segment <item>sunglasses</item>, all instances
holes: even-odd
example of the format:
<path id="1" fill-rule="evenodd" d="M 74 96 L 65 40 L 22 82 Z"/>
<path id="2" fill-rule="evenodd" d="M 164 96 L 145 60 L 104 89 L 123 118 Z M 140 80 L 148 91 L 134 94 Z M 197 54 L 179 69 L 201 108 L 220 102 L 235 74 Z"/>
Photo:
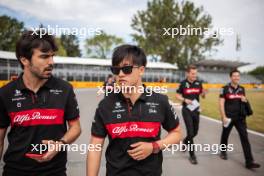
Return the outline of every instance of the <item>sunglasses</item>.
<path id="1" fill-rule="evenodd" d="M 114 75 L 119 75 L 120 71 L 123 70 L 121 71 L 125 74 L 131 74 L 133 70 L 133 68 L 139 68 L 139 66 L 127 66 L 119 67 L 113 66 L 112 65 L 111 70 Z"/>

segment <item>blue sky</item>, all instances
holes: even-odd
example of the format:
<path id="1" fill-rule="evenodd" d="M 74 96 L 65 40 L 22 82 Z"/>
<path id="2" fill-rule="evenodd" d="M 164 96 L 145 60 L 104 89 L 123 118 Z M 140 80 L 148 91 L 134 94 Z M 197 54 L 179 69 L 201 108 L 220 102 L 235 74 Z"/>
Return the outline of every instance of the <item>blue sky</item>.
<path id="1" fill-rule="evenodd" d="M 73 0 L 23 0 L 0 0 L 0 15 L 5 14 L 16 18 L 25 23 L 26 27 L 37 27 L 40 23 L 54 27 L 57 25 L 60 27 L 74 27 L 92 29 L 98 28 L 102 29 L 108 33 L 117 35 L 125 39 L 126 43 L 133 43 L 132 39 L 130 35 L 133 31 L 130 25 L 132 16 L 139 10 L 146 10 L 147 0 Z M 253 63 L 252 65 L 242 68 L 242 70 L 248 70 L 260 65 L 264 65 L 264 48 L 263 44 L 264 38 L 263 32 L 264 22 L 264 1 L 260 0 L 220 0 L 192 0 L 198 6 L 203 6 L 205 11 L 211 15 L 213 19 L 213 26 L 217 28 L 232 28 L 235 34 L 231 36 L 222 36 L 224 42 L 222 46 L 217 47 L 218 51 L 210 57 L 214 59 L 239 60 L 245 62 Z M 237 32 L 241 37 L 241 51 L 237 52 L 235 49 Z M 81 39 L 81 48 L 83 48 L 84 39 Z"/>

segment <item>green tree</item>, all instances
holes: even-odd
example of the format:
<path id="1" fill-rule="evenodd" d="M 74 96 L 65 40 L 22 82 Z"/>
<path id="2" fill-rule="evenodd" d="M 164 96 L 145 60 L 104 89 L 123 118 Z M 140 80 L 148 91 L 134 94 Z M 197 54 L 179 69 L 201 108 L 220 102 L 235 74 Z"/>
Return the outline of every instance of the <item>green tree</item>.
<path id="1" fill-rule="evenodd" d="M 136 32 L 132 34 L 133 39 L 145 50 L 148 55 L 159 56 L 162 61 L 173 63 L 176 63 L 180 69 L 184 69 L 189 64 L 205 58 L 205 55 L 213 51 L 215 51 L 213 47 L 218 45 L 222 42 L 215 32 L 211 35 L 205 35 L 204 31 L 209 34 L 209 31 L 212 27 L 212 17 L 208 14 L 204 13 L 203 7 L 195 7 L 194 3 L 187 1 L 177 2 L 174 0 L 154 0 L 148 2 L 146 10 L 138 11 L 136 15 L 133 17 L 131 26 Z M 180 31 L 180 28 L 191 29 L 193 34 L 195 34 L 194 28 L 200 35 L 171 35 L 176 33 L 176 29 Z"/>
<path id="2" fill-rule="evenodd" d="M 78 39 L 76 35 L 61 35 L 61 38 L 60 38 L 62 46 L 63 46 L 66 51 L 67 56 L 72 57 L 81 57 L 81 52 L 79 48 L 79 43 Z"/>
<path id="3" fill-rule="evenodd" d="M 56 43 L 58 47 L 57 55 L 60 56 L 67 56 L 66 50 L 65 49 L 62 45 L 61 43 L 61 39 L 59 38 L 55 38 L 56 42 Z"/>
<path id="4" fill-rule="evenodd" d="M 0 50 L 11 51 L 15 51 L 15 49 L 16 43 L 19 38 L 21 35 L 24 28 L 24 26 L 23 22 L 19 22 L 17 19 L 9 17 L 10 16 L 2 15 L 4 16 L 0 16 Z"/>
<path id="5" fill-rule="evenodd" d="M 264 66 L 259 66 L 257 67 L 248 73 L 256 77 L 261 80 L 262 80 L 263 83 L 264 81 Z"/>
<path id="6" fill-rule="evenodd" d="M 251 71 L 249 73 L 253 75 L 263 75 L 264 77 L 264 66 L 259 66 L 257 67 Z"/>
<path id="7" fill-rule="evenodd" d="M 123 39 L 116 36 L 107 34 L 103 31 L 102 30 L 100 35 L 95 35 L 94 37 L 87 39 L 86 38 L 86 43 L 85 47 L 87 55 L 87 56 L 91 57 L 100 58 L 108 58 L 113 48 L 122 43 L 123 43 Z"/>

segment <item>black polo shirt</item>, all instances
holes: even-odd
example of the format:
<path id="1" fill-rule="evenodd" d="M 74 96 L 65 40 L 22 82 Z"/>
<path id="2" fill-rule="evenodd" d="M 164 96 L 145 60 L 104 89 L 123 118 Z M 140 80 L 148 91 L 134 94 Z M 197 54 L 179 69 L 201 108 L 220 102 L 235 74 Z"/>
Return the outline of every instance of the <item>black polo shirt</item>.
<path id="1" fill-rule="evenodd" d="M 244 87 L 243 87 L 239 85 L 235 89 L 232 85 L 231 87 L 231 82 L 223 87 L 222 88 L 220 92 L 220 98 L 224 98 L 225 100 L 225 105 L 224 105 L 226 116 L 229 118 L 234 118 L 234 119 L 238 118 L 241 114 L 241 96 L 245 96 L 245 91 Z"/>
<path id="2" fill-rule="evenodd" d="M 92 124 L 91 132 L 93 136 L 104 138 L 108 135 L 109 143 L 105 155 L 107 163 L 106 165 L 107 171 L 107 175 L 112 176 L 142 176 L 148 175 L 155 176 L 161 175 L 162 169 L 162 151 L 157 154 L 152 154 L 144 160 L 138 161 L 135 160 L 128 155 L 127 150 L 131 149 L 130 145 L 137 142 L 152 142 L 160 139 L 161 129 L 161 125 L 166 131 L 170 131 L 176 128 L 179 124 L 178 118 L 172 106 L 169 104 L 167 96 L 153 92 L 152 96 L 145 91 L 133 105 L 130 100 L 125 98 L 122 93 L 116 94 L 113 93 L 104 98 L 99 104 L 95 114 L 94 121 Z"/>
<path id="3" fill-rule="evenodd" d="M 22 75 L 16 80 L 11 82 L 0 89 L 0 128 L 5 128 L 11 126 L 8 136 L 8 140 L 9 144 L 4 156 L 5 168 L 3 169 L 8 170 L 16 171 L 19 173 L 29 173 L 61 171 L 65 170 L 67 159 L 66 152 L 59 152 L 50 162 L 39 163 L 32 159 L 25 157 L 25 153 L 37 153 L 31 144 L 41 144 L 43 140 L 58 140 L 63 137 L 67 130 L 66 121 L 78 119 L 79 115 L 79 110 L 73 89 L 71 85 L 65 81 L 54 77 L 49 78 L 47 82 L 41 87 L 37 93 L 35 93 L 25 87 L 22 77 Z"/>
<path id="4" fill-rule="evenodd" d="M 197 80 L 196 80 L 193 82 L 192 83 L 190 82 L 186 79 L 182 81 L 181 80 L 179 87 L 176 92 L 182 95 L 183 97 L 184 98 L 192 100 L 196 99 L 199 103 L 200 97 L 200 95 L 203 91 L 203 87 L 201 82 Z M 185 106 L 187 105 L 184 101 L 183 104 L 183 106 Z"/>

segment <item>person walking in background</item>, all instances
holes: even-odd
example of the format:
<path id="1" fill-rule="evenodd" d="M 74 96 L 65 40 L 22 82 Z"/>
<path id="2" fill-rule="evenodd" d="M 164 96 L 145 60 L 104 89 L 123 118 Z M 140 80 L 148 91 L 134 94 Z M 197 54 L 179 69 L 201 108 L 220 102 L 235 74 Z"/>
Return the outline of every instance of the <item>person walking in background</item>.
<path id="1" fill-rule="evenodd" d="M 192 147 L 194 137 L 198 134 L 199 125 L 200 117 L 200 109 L 199 100 L 200 94 L 204 99 L 205 95 L 205 92 L 202 85 L 202 82 L 198 81 L 197 78 L 197 70 L 196 66 L 192 65 L 187 66 L 186 75 L 186 79 L 181 82 L 179 88 L 177 89 L 176 98 L 181 101 L 182 101 L 182 115 L 185 123 L 187 135 L 183 142 L 187 147 L 186 148 L 189 152 L 189 159 L 192 165 L 193 164 L 198 164 L 197 159 L 195 153 L 195 152 Z"/>
<path id="2" fill-rule="evenodd" d="M 243 149 L 245 160 L 245 166 L 249 169 L 258 168 L 261 166 L 257 163 L 255 163 L 253 157 L 247 131 L 246 118 L 245 116 L 241 114 L 241 103 L 248 101 L 246 97 L 245 88 L 239 84 L 240 78 L 240 71 L 235 69 L 230 72 L 230 78 L 231 82 L 226 85 L 221 89 L 219 101 L 221 117 L 222 117 L 223 127 L 221 138 L 221 146 L 223 143 L 226 147 L 228 143 L 228 138 L 234 125 L 238 132 Z M 222 151 L 220 154 L 220 158 L 226 160 L 228 159 L 226 151 Z"/>

